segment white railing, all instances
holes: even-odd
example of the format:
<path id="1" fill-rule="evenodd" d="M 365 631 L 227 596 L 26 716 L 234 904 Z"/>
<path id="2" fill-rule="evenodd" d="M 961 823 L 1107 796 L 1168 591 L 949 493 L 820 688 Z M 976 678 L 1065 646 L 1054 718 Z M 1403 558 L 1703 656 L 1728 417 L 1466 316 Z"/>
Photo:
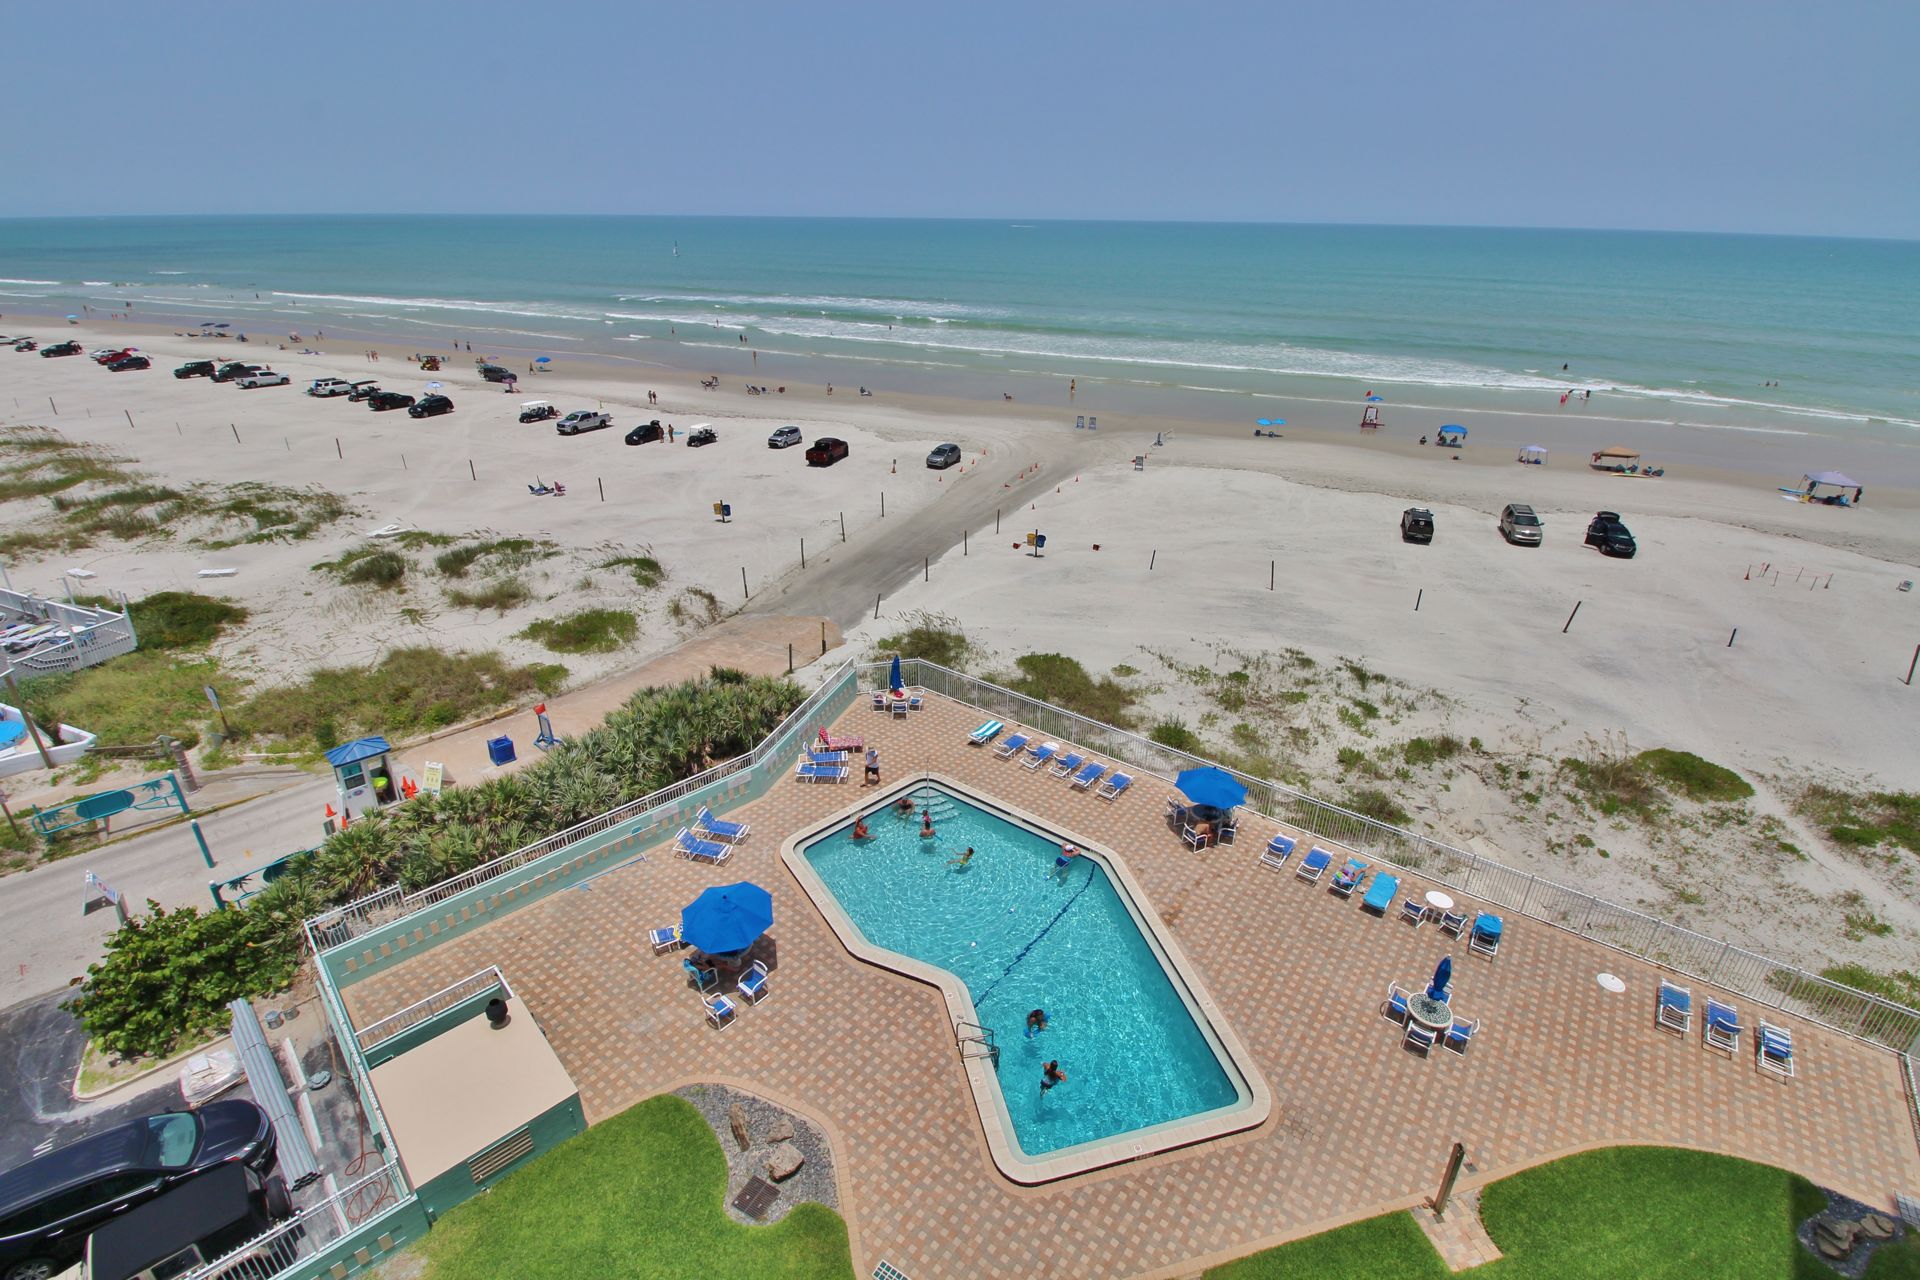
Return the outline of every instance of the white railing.
<path id="1" fill-rule="evenodd" d="M 53 623 L 68 633 L 12 660 L 14 668 L 26 676 L 56 674 L 86 668 L 133 651 L 137 646 L 137 635 L 127 612 L 52 601 L 0 587 L 0 621 L 10 624 L 24 622 Z"/>
<path id="2" fill-rule="evenodd" d="M 1315 798 L 1286 785 L 1229 770 L 1248 788 L 1247 805 L 1282 823 L 1423 876 L 1499 908 L 1567 930 L 1610 947 L 1905 1055 L 1920 1049 L 1920 1011 L 1645 914 Z M 1101 752 L 1167 781 L 1184 768 L 1216 763 L 928 661 L 910 659 L 903 664 L 906 682 Z M 891 667 L 876 662 L 858 669 L 862 688 L 885 688 Z"/>
<path id="3" fill-rule="evenodd" d="M 852 676 L 852 663 L 844 663 L 749 752 L 434 884 L 410 892 L 395 884 L 314 916 L 304 922 L 309 944 L 316 953 L 344 944 L 372 928 L 475 889 L 536 860 L 596 836 L 696 792 L 726 778 L 758 768 L 793 751 L 792 736 L 810 728 L 810 722 Z"/>
<path id="4" fill-rule="evenodd" d="M 180 1280 L 269 1280 L 311 1264 L 311 1260 L 381 1214 L 402 1204 L 410 1195 L 394 1168 L 384 1165 L 316 1203 L 305 1208 L 224 1255 L 182 1275 Z"/>
<path id="5" fill-rule="evenodd" d="M 428 1020 L 437 1014 L 479 994 L 498 987 L 510 1002 L 513 998 L 513 992 L 502 971 L 496 966 L 489 967 L 354 1032 L 359 1047 L 364 1052 L 387 1040 Z"/>

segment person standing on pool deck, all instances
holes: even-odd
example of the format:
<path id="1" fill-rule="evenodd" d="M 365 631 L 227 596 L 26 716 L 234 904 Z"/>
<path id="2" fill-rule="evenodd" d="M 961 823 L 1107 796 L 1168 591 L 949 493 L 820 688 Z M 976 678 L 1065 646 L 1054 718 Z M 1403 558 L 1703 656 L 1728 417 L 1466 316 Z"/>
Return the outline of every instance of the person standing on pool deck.
<path id="1" fill-rule="evenodd" d="M 880 782 L 880 770 L 879 753 L 877 747 L 868 747 L 865 756 L 863 785 L 869 784 L 876 785 Z"/>
<path id="2" fill-rule="evenodd" d="M 1047 1025 L 1047 1016 L 1043 1009 L 1034 1009 L 1027 1015 L 1025 1031 L 1026 1037 L 1030 1039 L 1037 1033 L 1046 1029 Z"/>
<path id="3" fill-rule="evenodd" d="M 1050 1060 L 1043 1065 L 1043 1077 L 1040 1087 L 1043 1094 L 1058 1084 L 1065 1083 L 1068 1077 L 1065 1072 L 1060 1069 L 1057 1060 Z"/>

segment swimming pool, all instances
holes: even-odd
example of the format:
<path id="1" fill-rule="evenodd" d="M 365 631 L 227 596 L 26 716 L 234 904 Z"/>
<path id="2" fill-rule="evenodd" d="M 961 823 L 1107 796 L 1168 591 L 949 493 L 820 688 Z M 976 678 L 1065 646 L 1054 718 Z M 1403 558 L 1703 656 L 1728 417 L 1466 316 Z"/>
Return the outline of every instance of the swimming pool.
<path id="1" fill-rule="evenodd" d="M 1004 1117 L 1017 1177 L 1046 1165 L 1050 1177 L 1258 1123 L 1265 1114 L 1249 1116 L 1255 1092 L 1223 1041 L 1222 1029 L 1166 944 L 1156 937 L 1121 866 L 1106 850 L 1090 849 L 1061 869 L 1054 864 L 1063 841 L 1029 817 L 929 777 L 864 803 L 872 839 L 855 841 L 850 814 L 790 843 L 789 862 L 851 948 L 910 959 L 940 975 L 955 1020 L 993 1028 L 1000 1051 L 997 1066 L 982 1058 L 969 1063 L 977 1084 L 992 1084 L 981 1110 L 990 1127 Z M 1040 1089 L 1044 1063 L 1057 1060 L 1067 1080 L 1049 1091 Z M 916 799 L 915 817 L 900 817 L 886 807 L 903 793 Z M 1048 1026 L 1030 1038 L 1023 1031 L 1033 1009 L 1045 1010 Z M 919 812 L 931 806 L 937 835 L 921 838 Z M 976 852 L 963 866 L 955 861 L 969 845 Z M 890 964 L 920 976 L 914 964 Z M 1076 802 L 1097 802 L 1063 789 Z"/>

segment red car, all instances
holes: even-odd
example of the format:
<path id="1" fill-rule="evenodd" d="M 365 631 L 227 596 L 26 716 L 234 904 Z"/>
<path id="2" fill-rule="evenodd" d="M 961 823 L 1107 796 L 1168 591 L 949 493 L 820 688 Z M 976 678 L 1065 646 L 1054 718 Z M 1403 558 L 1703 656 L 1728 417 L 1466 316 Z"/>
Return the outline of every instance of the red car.
<path id="1" fill-rule="evenodd" d="M 97 363 L 104 366 L 110 365 L 118 361 L 123 360 L 134 354 L 133 348 L 109 351 L 95 357 Z"/>

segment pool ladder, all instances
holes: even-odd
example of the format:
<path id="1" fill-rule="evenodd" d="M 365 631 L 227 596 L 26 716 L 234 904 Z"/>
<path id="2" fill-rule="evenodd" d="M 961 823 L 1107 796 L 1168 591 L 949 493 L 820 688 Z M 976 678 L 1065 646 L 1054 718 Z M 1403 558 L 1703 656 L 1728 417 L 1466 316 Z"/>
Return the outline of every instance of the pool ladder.
<path id="1" fill-rule="evenodd" d="M 956 1021 L 955 1026 L 956 1041 L 963 1059 L 986 1057 L 997 1070 L 1000 1058 L 1000 1051 L 993 1029 L 972 1022 Z"/>

